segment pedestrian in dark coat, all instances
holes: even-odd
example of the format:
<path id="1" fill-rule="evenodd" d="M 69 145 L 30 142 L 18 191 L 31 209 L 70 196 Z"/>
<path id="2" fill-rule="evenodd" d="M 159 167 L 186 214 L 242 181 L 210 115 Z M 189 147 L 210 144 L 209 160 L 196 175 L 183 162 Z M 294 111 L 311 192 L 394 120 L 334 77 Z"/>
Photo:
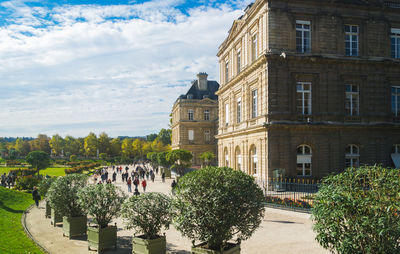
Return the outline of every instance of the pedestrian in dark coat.
<path id="1" fill-rule="evenodd" d="M 35 202 L 36 206 L 37 208 L 39 204 L 39 201 L 41 198 L 39 194 L 36 186 L 33 187 L 32 197 Z"/>

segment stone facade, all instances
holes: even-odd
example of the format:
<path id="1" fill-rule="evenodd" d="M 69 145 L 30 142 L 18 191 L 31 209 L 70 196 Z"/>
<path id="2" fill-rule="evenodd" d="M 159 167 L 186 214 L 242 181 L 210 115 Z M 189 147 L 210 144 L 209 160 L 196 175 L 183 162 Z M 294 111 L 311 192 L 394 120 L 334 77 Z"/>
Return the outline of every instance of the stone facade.
<path id="1" fill-rule="evenodd" d="M 332 172 L 338 172 L 349 166 L 380 163 L 386 166 L 393 166 L 393 153 L 400 152 L 400 73 L 400 49 L 397 39 L 400 35 L 400 5 L 384 1 L 332 0 L 258 0 L 253 4 L 247 7 L 243 16 L 235 20 L 228 36 L 219 48 L 219 58 L 221 87 L 217 93 L 219 97 L 219 117 L 218 142 L 219 164 L 243 170 L 261 180 L 270 178 L 274 169 L 284 169 L 286 177 L 320 178 Z"/>
<path id="2" fill-rule="evenodd" d="M 185 149 L 192 152 L 193 156 L 193 166 L 198 168 L 201 164 L 201 161 L 199 157 L 203 152 L 210 151 L 217 155 L 217 141 L 214 136 L 217 134 L 218 118 L 218 98 L 215 94 L 219 87 L 219 84 L 215 81 L 208 81 L 206 73 L 199 73 L 197 80 L 193 82 L 191 87 L 185 95 L 181 95 L 174 104 L 172 110 L 172 149 Z"/>

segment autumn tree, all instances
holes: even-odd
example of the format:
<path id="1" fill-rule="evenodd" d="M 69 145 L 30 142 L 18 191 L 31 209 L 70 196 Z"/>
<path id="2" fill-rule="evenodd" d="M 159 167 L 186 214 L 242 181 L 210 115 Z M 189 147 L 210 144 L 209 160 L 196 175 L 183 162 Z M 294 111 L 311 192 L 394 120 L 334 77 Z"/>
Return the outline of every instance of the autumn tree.
<path id="1" fill-rule="evenodd" d="M 109 154 L 111 149 L 110 150 L 111 146 L 110 143 L 110 139 L 106 133 L 104 132 L 102 132 L 99 136 L 98 141 L 98 145 L 99 153 L 104 153 Z"/>
<path id="2" fill-rule="evenodd" d="M 49 142 L 49 144 L 53 152 L 56 156 L 60 154 L 61 154 L 61 150 L 62 152 L 65 146 L 65 141 L 60 135 L 56 134 L 55 135 L 54 134 Z"/>
<path id="3" fill-rule="evenodd" d="M 84 145 L 85 153 L 88 157 L 89 156 L 95 157 L 97 154 L 97 147 L 98 143 L 97 136 L 93 133 L 91 132 L 84 140 Z"/>

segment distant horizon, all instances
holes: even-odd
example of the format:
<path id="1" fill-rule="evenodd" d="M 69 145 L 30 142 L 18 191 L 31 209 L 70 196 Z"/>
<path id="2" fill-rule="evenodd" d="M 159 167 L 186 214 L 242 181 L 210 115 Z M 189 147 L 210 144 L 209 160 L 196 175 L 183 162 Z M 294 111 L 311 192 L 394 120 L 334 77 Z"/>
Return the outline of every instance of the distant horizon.
<path id="1" fill-rule="evenodd" d="M 204 0 L 200 1 L 166 0 L 139 1 L 119 0 L 73 0 L 43 1 L 9 0 L 0 3 L 0 116 L 0 136 L 20 136 L 35 137 L 39 132 L 51 136 L 57 134 L 64 136 L 68 135 L 81 137 L 91 132 L 98 133 L 105 132 L 111 136 L 144 136 L 168 127 L 170 114 L 174 101 L 188 90 L 197 73 L 207 72 L 210 80 L 218 80 L 218 59 L 216 55 L 219 46 L 227 36 L 233 21 L 241 16 L 245 7 L 253 1 Z"/>

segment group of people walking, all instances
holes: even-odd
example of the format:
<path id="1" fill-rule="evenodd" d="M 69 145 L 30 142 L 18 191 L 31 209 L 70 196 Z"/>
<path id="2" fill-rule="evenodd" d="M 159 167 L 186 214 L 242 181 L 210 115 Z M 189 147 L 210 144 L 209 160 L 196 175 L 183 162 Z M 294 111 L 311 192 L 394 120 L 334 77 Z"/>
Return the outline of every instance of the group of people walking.
<path id="1" fill-rule="evenodd" d="M 134 185 L 134 195 L 139 195 L 140 193 L 139 191 L 140 185 L 144 193 L 145 192 L 149 181 L 155 182 L 155 176 L 158 172 L 158 168 L 154 171 L 150 166 L 144 163 L 135 163 L 130 165 L 126 165 L 125 167 L 121 166 L 104 167 L 96 174 L 94 174 L 93 179 L 95 183 L 100 184 L 111 184 L 117 182 L 117 176 L 120 175 L 123 183 L 126 183 L 128 190 L 128 192 L 132 193 L 132 185 Z M 162 173 L 161 176 L 163 182 L 165 182 L 165 173 Z M 112 174 L 108 171 L 112 168 Z M 109 178 L 110 173 L 111 177 Z"/>
<path id="2" fill-rule="evenodd" d="M 10 188 L 14 186 L 15 185 L 16 177 L 16 173 L 10 171 L 8 174 L 4 173 L 1 176 L 1 186 Z"/>

